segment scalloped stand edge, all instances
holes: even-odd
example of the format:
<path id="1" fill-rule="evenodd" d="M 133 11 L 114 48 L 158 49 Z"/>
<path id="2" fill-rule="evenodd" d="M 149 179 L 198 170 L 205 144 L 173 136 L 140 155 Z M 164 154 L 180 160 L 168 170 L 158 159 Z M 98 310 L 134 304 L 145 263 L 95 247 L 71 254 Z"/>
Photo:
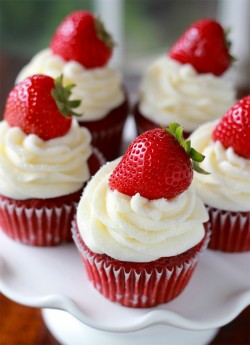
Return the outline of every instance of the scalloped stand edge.
<path id="1" fill-rule="evenodd" d="M 219 329 L 212 329 L 200 331 L 185 330 L 162 324 L 158 325 L 154 325 L 134 332 L 112 332 L 99 330 L 91 327 L 81 322 L 65 311 L 50 309 L 43 309 L 42 312 L 43 319 L 47 327 L 56 340 L 60 342 L 63 345 L 110 345 L 151 345 L 154 343 L 158 345 L 174 344 L 175 345 L 184 345 L 188 344 L 197 345 L 208 345 L 216 335 Z"/>

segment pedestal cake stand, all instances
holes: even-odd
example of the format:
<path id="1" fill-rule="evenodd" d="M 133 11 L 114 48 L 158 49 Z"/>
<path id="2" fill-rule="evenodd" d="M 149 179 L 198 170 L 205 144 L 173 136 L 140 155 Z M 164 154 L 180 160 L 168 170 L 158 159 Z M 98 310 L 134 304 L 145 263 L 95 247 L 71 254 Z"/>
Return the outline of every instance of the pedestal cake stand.
<path id="1" fill-rule="evenodd" d="M 249 273 L 250 253 L 236 254 L 228 254 L 207 250 L 200 259 L 197 269 L 185 291 L 177 298 L 171 302 L 149 309 L 134 309 L 123 307 L 107 300 L 93 288 L 87 278 L 86 272 L 74 243 L 57 247 L 47 248 L 40 248 L 25 246 L 11 240 L 0 231 L 0 291 L 14 301 L 27 306 L 41 308 L 44 320 L 48 328 L 57 340 L 63 345 L 184 345 L 188 344 L 197 345 L 206 345 L 212 340 L 220 327 L 226 325 L 241 313 L 250 303 L 250 277 Z M 130 117 L 125 126 L 123 151 L 135 136 L 135 128 L 134 123 Z"/>
<path id="2" fill-rule="evenodd" d="M 0 289 L 3 294 L 14 301 L 27 306 L 42 308 L 43 317 L 47 326 L 56 339 L 63 345 L 145 345 L 150 344 L 163 345 L 182 345 L 186 344 L 199 345 L 204 345 L 210 342 L 220 327 L 227 324 L 240 314 L 250 303 L 250 280 L 249 271 L 250 253 L 236 254 L 228 254 L 207 250 L 200 259 L 197 269 L 185 291 L 177 298 L 171 302 L 150 309 L 133 309 L 120 306 L 105 299 L 88 281 L 84 267 L 77 250 L 73 243 L 58 247 L 44 248 L 29 247 L 13 241 L 0 232 Z"/>

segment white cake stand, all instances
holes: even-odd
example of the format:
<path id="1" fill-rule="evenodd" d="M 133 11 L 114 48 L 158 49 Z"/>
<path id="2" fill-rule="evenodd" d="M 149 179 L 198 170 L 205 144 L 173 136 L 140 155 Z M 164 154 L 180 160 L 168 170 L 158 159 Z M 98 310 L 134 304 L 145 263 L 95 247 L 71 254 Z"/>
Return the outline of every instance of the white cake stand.
<path id="1" fill-rule="evenodd" d="M 199 345 L 204 345 L 210 342 L 220 327 L 227 324 L 240 314 L 250 303 L 250 278 L 249 271 L 250 253 L 236 254 L 225 254 L 207 250 L 200 259 L 198 267 L 185 291 L 177 298 L 171 302 L 151 309 L 133 309 L 120 306 L 105 299 L 88 281 L 84 267 L 74 243 L 58 247 L 46 248 L 39 248 L 26 246 L 13 241 L 0 232 L 0 289 L 3 294 L 14 301 L 27 306 L 42 308 L 45 322 L 50 331 L 61 344 L 68 345 L 145 345 L 149 344 L 166 345 L 182 345 L 186 344 Z"/>
<path id="2" fill-rule="evenodd" d="M 250 277 L 249 273 L 250 253 L 242 254 L 225 254 L 207 250 L 202 257 L 190 283 L 182 294 L 172 302 L 150 309 L 133 309 L 120 306 L 107 300 L 95 290 L 89 282 L 82 262 L 74 244 L 51 248 L 39 248 L 24 246 L 9 239 L 0 230 L 0 291 L 14 301 L 27 306 L 42 308 L 42 312 L 45 323 L 56 339 L 63 345 L 185 345 L 207 345 L 216 334 L 220 327 L 227 324 L 240 314 L 242 310 L 250 304 Z M 129 117 L 124 132 L 123 151 L 135 136 L 135 129 L 134 122 Z"/>

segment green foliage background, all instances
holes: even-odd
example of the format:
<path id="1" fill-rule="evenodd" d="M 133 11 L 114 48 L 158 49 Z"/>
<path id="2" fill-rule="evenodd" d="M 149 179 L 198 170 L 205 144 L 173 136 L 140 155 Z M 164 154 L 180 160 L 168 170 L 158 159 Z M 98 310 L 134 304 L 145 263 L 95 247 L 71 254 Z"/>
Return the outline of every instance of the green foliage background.
<path id="1" fill-rule="evenodd" d="M 213 16 L 216 12 L 217 0 L 124 0 L 124 17 L 125 41 L 126 53 L 131 57 L 159 51 L 165 51 L 189 24 L 203 16 Z M 71 12 L 80 9 L 84 9 L 94 11 L 94 0 L 0 0 L 0 47 L 1 51 L 9 55 L 18 54 L 20 57 L 29 58 L 42 49 L 47 47 L 56 28 L 63 18 Z"/>
<path id="2" fill-rule="evenodd" d="M 92 10 L 93 5 L 93 1 L 89 0 L 15 0 L 0 0 L 0 38 L 1 50 L 9 54 L 15 54 L 18 52 L 23 56 L 30 56 L 49 45 L 51 37 L 61 20 L 71 12 L 80 9 Z"/>

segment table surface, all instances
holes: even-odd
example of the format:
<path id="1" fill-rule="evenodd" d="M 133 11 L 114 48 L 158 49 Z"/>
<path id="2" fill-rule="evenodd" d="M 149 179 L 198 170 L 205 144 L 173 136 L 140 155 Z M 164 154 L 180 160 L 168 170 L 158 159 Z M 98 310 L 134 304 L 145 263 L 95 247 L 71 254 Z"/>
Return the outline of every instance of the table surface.
<path id="1" fill-rule="evenodd" d="M 1 294 L 0 295 L 0 345 L 58 345 L 59 343 L 54 339 L 46 328 L 46 327 L 41 316 L 41 312 L 39 309 L 31 308 L 14 303 Z M 215 339 L 212 341 L 211 345 L 250 345 L 250 307 L 248 307 L 233 321 L 227 325 L 221 328 Z"/>

